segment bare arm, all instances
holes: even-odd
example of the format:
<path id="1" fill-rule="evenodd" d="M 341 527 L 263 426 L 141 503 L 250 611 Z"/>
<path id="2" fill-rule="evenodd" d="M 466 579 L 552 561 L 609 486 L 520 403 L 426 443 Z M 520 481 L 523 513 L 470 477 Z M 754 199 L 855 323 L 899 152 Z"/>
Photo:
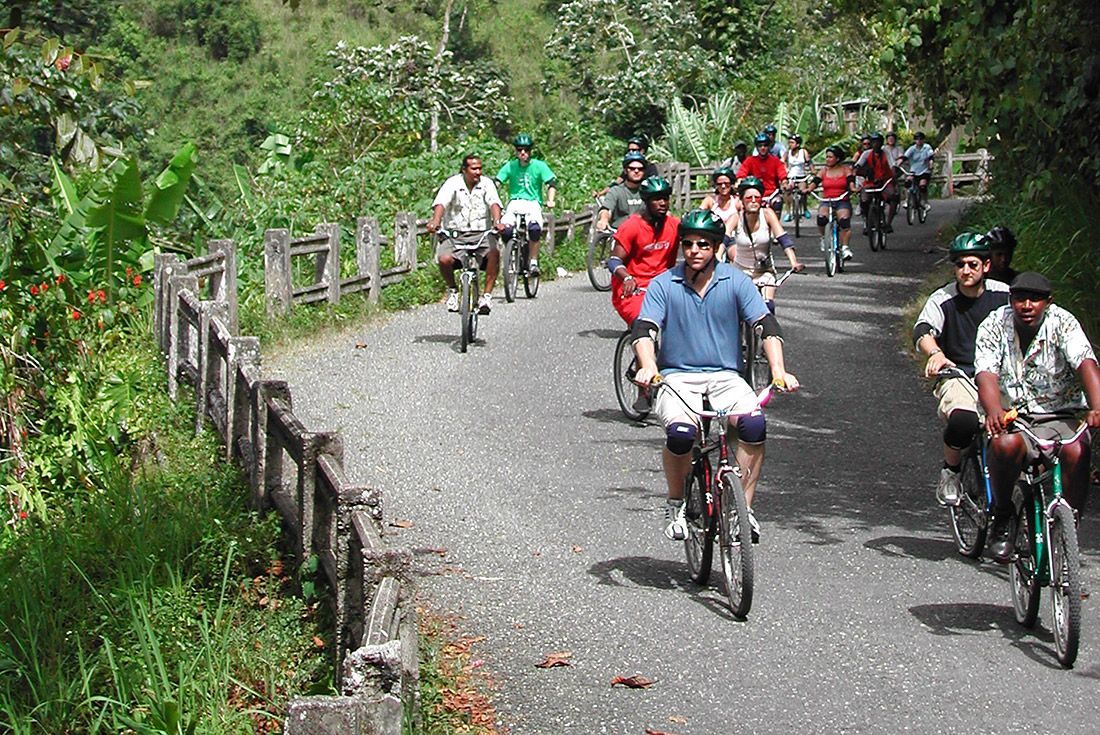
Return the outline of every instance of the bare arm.
<path id="1" fill-rule="evenodd" d="M 989 372 L 979 372 L 976 377 L 979 401 L 986 416 L 986 430 L 993 438 L 1005 432 L 1004 413 L 1002 409 L 1000 395 L 999 378 L 996 374 Z"/>
<path id="2" fill-rule="evenodd" d="M 1086 419 L 1090 428 L 1100 428 L 1100 368 L 1094 360 L 1086 359 L 1079 366 L 1077 370 L 1085 391 L 1089 407 Z"/>
<path id="3" fill-rule="evenodd" d="M 928 357 L 925 367 L 925 377 L 933 377 L 942 369 L 946 367 L 955 367 L 955 363 L 949 359 L 940 347 L 935 337 L 931 334 L 925 334 L 918 340 L 916 345 L 919 351 Z"/>
<path id="4" fill-rule="evenodd" d="M 432 215 L 429 221 L 426 225 L 426 228 L 429 233 L 434 233 L 438 231 L 440 227 L 444 209 L 442 205 L 436 205 L 432 207 Z M 495 219 L 499 220 L 499 207 L 497 207 L 497 215 L 495 215 Z"/>

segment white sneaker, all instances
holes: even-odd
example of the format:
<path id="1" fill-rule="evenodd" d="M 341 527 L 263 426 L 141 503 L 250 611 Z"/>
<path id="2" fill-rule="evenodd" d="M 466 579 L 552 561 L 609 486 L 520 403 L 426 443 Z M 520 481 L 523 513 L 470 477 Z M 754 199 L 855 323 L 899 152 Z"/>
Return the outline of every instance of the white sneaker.
<path id="1" fill-rule="evenodd" d="M 684 540 L 687 535 L 687 527 L 685 515 L 685 503 L 681 500 L 675 500 L 669 499 L 666 504 L 665 511 L 664 534 L 669 540 L 680 541 Z"/>
<path id="2" fill-rule="evenodd" d="M 853 253 L 848 246 L 845 245 L 841 247 L 841 256 L 844 261 L 851 260 L 853 257 Z"/>
<path id="3" fill-rule="evenodd" d="M 827 252 L 828 246 L 827 240 L 823 235 L 820 239 L 820 250 L 823 252 Z"/>
<path id="4" fill-rule="evenodd" d="M 936 498 L 940 505 L 949 505 L 953 506 L 958 505 L 961 486 L 959 473 L 946 468 L 942 468 L 940 478 L 936 490 Z"/>
<path id="5" fill-rule="evenodd" d="M 459 296 L 457 290 L 449 289 L 446 301 L 446 307 L 449 312 L 459 312 Z"/>
<path id="6" fill-rule="evenodd" d="M 492 295 L 489 293 L 484 293 L 479 297 L 478 304 L 478 313 L 481 315 L 488 315 L 491 310 Z"/>

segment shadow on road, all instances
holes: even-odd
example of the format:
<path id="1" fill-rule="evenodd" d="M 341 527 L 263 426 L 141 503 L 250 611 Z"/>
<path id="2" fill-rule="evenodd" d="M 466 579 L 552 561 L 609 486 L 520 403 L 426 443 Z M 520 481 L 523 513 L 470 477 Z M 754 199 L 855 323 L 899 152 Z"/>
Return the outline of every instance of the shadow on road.
<path id="1" fill-rule="evenodd" d="M 588 573 L 597 578 L 599 584 L 622 587 L 635 586 L 659 590 L 679 590 L 706 609 L 723 618 L 736 622 L 744 622 L 731 614 L 726 597 L 716 588 L 697 585 L 687 577 L 684 562 L 641 556 L 626 556 L 595 563 L 588 568 Z"/>
<path id="2" fill-rule="evenodd" d="M 412 339 L 414 344 L 445 344 L 450 346 L 453 352 L 460 353 L 460 336 L 453 334 L 431 334 L 427 335 L 420 335 Z M 471 344 L 472 346 L 483 347 L 488 343 L 483 339 L 476 339 Z"/>
<path id="3" fill-rule="evenodd" d="M 938 562 L 958 557 L 963 558 L 957 552 L 952 544 L 941 539 L 910 536 L 891 535 L 870 539 L 864 543 L 864 547 L 878 551 L 886 556 L 896 558 L 912 558 Z"/>
<path id="4" fill-rule="evenodd" d="M 611 340 L 613 339 L 617 340 L 623 333 L 623 330 L 595 328 L 577 332 L 577 336 L 582 337 L 592 337 Z"/>
<path id="5" fill-rule="evenodd" d="M 970 635 L 996 630 L 1016 648 L 1033 661 L 1050 669 L 1061 669 L 1052 646 L 1053 638 L 1051 632 L 1041 627 L 1026 629 L 1016 623 L 1011 607 L 979 603 L 952 603 L 948 604 L 920 605 L 909 608 L 910 613 L 934 635 L 943 636 Z"/>

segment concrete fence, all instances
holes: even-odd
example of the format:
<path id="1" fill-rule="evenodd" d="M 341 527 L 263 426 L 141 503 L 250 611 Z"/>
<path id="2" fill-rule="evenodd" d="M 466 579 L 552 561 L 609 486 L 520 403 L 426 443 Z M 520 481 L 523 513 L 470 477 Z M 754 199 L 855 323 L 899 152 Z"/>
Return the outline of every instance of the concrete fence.
<path id="1" fill-rule="evenodd" d="M 380 491 L 350 482 L 343 471 L 343 444 L 339 433 L 309 430 L 293 412 L 291 389 L 285 382 L 261 378 L 259 339 L 235 334 L 237 306 L 235 251 L 232 241 L 211 241 L 207 255 L 185 260 L 176 255 L 157 255 L 155 266 L 155 339 L 166 356 L 169 394 L 178 399 L 184 387 L 195 402 L 197 432 L 209 421 L 224 442 L 226 459 L 240 464 L 249 480 L 253 506 L 278 511 L 295 553 L 295 575 L 313 559 L 326 579 L 335 620 L 334 643 L 342 695 L 295 698 L 289 706 L 285 730 L 288 735 L 351 734 L 400 734 L 405 704 L 415 709 L 418 687 L 418 640 L 411 582 L 412 552 L 406 548 L 389 548 L 382 538 L 382 500 Z M 334 276 L 332 243 L 339 233 L 328 225 L 284 250 L 289 256 L 295 247 L 316 255 L 318 280 L 331 295 Z M 369 237 L 370 222 L 359 221 Z"/>

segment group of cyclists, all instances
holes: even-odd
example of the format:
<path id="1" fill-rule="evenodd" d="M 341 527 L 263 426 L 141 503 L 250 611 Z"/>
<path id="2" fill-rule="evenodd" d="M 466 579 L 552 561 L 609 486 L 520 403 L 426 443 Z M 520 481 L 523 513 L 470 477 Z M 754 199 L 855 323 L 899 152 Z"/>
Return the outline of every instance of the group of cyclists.
<path id="1" fill-rule="evenodd" d="M 807 211 L 783 213 L 782 193 L 796 186 L 806 193 L 820 188 L 824 200 L 816 218 L 823 237 L 830 206 L 834 208 L 845 257 L 850 257 L 851 194 L 882 187 L 888 204 L 887 229 L 896 211 L 895 172 L 907 162 L 920 189 L 927 191 L 934 152 L 919 132 L 910 148 L 902 150 L 894 133 L 865 135 L 854 163 L 839 145 L 826 148 L 824 165 L 815 171 L 798 135 L 790 137 L 788 148 L 775 141 L 776 126 L 767 126 L 754 140 L 754 154 L 741 144 L 712 174 L 713 193 L 681 218 L 669 211 L 673 187 L 655 172 L 641 137 L 629 140 L 620 175 L 605 195 L 595 226 L 615 239 L 607 264 L 612 279 L 611 303 L 631 332 L 638 365 L 635 381 L 646 387 L 658 374 L 674 391 L 639 392 L 638 401 L 657 414 L 667 435 L 662 457 L 667 489 L 663 527 L 665 537 L 681 541 L 687 534 L 683 493 L 705 397 L 714 411 L 728 413 L 755 543 L 760 535 L 752 504 L 763 464 L 767 422 L 752 387 L 742 378 L 741 328 L 758 329 L 775 388 L 796 391 L 800 382 L 785 367 L 782 331 L 775 314 L 772 242 L 778 242 L 794 272 L 804 269 L 781 222 L 808 215 Z M 1026 436 L 1007 430 L 1004 410 L 1015 407 L 1055 432 L 1065 430 L 1064 410 L 1085 410 L 1089 428 L 1100 428 L 1100 367 L 1074 315 L 1052 303 L 1050 282 L 1038 272 L 1018 273 L 1010 267 L 1016 237 L 1006 227 L 996 227 L 987 233 L 962 233 L 949 248 L 955 279 L 929 296 L 912 331 L 915 348 L 926 356 L 925 373 L 931 378 L 950 366 L 966 375 L 940 381 L 935 392 L 943 422 L 943 462 L 935 495 L 942 505 L 959 503 L 959 458 L 979 430 L 991 435 L 988 465 L 994 499 L 989 551 L 994 560 L 1007 564 L 1013 556 L 1012 491 L 1019 474 L 1037 450 Z M 523 133 L 514 139 L 515 155 L 496 175 L 497 183 L 509 186 L 510 202 L 503 210 L 494 183 L 481 176 L 481 161 L 475 155 L 464 158 L 460 173 L 446 180 L 435 199 L 428 230 L 476 233 L 490 229 L 507 239 L 519 213 L 525 215 L 534 249 L 541 236 L 543 206 L 554 207 L 555 175 L 543 161 L 531 157 L 532 137 Z M 1063 449 L 1065 497 L 1078 512 L 1083 511 L 1089 480 L 1089 434 Z M 494 241 L 483 252 L 487 283 L 478 310 L 488 314 L 499 257 Z M 443 237 L 437 249 L 437 262 L 449 288 L 447 308 L 457 308 L 451 250 Z M 536 248 L 530 264 L 537 269 Z"/>

